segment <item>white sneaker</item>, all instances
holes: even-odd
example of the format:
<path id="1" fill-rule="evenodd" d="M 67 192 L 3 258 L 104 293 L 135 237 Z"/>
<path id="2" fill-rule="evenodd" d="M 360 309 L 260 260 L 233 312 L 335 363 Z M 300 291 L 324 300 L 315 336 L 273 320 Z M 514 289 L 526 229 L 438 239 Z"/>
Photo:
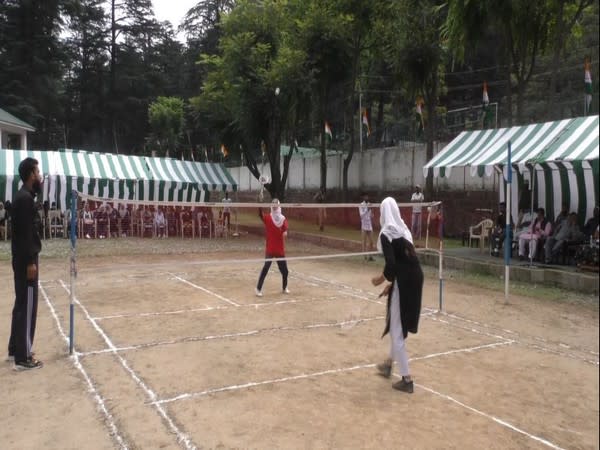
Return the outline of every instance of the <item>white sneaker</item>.
<path id="1" fill-rule="evenodd" d="M 290 290 L 286 287 L 287 288 L 283 289 L 283 293 L 286 294 L 290 294 Z"/>
<path id="2" fill-rule="evenodd" d="M 257 288 L 255 288 L 255 293 L 257 297 L 262 297 L 263 295 L 262 291 Z"/>
<path id="3" fill-rule="evenodd" d="M 87 239 L 91 239 L 90 235 L 88 234 L 86 234 L 85 237 Z"/>

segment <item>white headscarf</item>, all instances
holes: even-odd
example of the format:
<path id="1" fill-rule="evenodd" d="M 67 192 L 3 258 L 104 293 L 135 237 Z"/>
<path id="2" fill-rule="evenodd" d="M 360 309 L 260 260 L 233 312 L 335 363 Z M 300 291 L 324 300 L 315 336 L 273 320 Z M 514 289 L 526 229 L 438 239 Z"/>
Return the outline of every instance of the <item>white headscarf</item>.
<path id="1" fill-rule="evenodd" d="M 377 244 L 378 251 L 382 253 L 381 236 L 384 235 L 391 241 L 403 237 L 412 244 L 413 240 L 412 235 L 402 218 L 396 200 L 391 197 L 387 197 L 382 202 L 380 206 L 380 219 L 381 229 Z"/>
<path id="2" fill-rule="evenodd" d="M 273 221 L 274 224 L 279 228 L 282 226 L 285 220 L 285 216 L 282 213 L 279 200 L 275 198 L 272 202 L 271 207 L 271 217 Z"/>

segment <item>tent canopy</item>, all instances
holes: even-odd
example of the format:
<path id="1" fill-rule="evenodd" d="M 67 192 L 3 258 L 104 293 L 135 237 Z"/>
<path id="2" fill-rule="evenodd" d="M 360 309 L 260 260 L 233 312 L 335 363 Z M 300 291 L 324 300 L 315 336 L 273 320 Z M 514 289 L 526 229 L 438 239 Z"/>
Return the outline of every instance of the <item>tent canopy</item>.
<path id="1" fill-rule="evenodd" d="M 599 120 L 598 115 L 565 120 L 498 129 L 463 132 L 447 145 L 443 150 L 424 166 L 424 176 L 432 168 L 435 176 L 448 176 L 452 167 L 470 166 L 472 175 L 492 174 L 494 166 L 506 165 L 508 141 L 511 142 L 512 163 L 521 169 L 530 164 L 564 161 L 591 160 L 599 159 Z"/>
<path id="2" fill-rule="evenodd" d="M 44 191 L 44 198 L 56 201 L 61 209 L 65 209 L 72 188 L 90 196 L 120 200 L 175 201 L 201 202 L 205 200 L 205 193 L 210 190 L 237 190 L 237 184 L 222 164 L 200 163 L 170 159 L 88 152 L 84 151 L 66 150 L 58 152 L 46 151 L 0 150 L 0 200 L 10 199 L 19 188 L 20 180 L 18 173 L 18 166 L 21 160 L 28 156 L 36 158 L 40 163 L 40 169 L 45 176 Z"/>
<path id="3" fill-rule="evenodd" d="M 463 132 L 447 145 L 443 150 L 424 166 L 424 175 L 432 168 L 435 176 L 449 176 L 452 167 L 470 166 L 472 176 L 491 175 L 497 167 L 506 173 L 507 147 L 510 140 L 515 186 L 511 196 L 512 209 L 511 213 L 515 219 L 519 207 L 545 207 L 548 217 L 554 218 L 564 202 L 573 211 L 577 212 L 581 221 L 590 217 L 598 200 L 599 180 L 599 118 L 598 115 L 508 128 Z M 529 201 L 530 187 L 534 187 L 533 204 Z M 500 200 L 505 201 L 505 189 L 500 189 Z"/>

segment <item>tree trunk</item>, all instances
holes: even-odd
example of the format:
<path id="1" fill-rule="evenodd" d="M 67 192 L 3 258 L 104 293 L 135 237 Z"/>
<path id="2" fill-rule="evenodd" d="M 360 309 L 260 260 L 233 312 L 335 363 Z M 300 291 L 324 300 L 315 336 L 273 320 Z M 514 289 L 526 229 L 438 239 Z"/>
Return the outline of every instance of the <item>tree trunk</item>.
<path id="1" fill-rule="evenodd" d="M 557 24 L 557 30 L 555 36 L 551 69 L 550 88 L 548 99 L 548 104 L 546 114 L 547 120 L 558 119 L 555 114 L 556 97 L 557 97 L 556 89 L 557 85 L 561 51 L 564 45 L 564 5 L 565 1 L 561 0 L 559 3 L 559 8 L 558 15 L 556 20 Z"/>
<path id="2" fill-rule="evenodd" d="M 111 0 L 111 43 L 110 76 L 109 101 L 110 120 L 111 138 L 112 136 L 113 149 L 117 149 L 116 119 L 115 114 L 116 84 L 116 53 L 117 49 L 116 40 L 116 8 L 115 4 L 116 0 Z"/>

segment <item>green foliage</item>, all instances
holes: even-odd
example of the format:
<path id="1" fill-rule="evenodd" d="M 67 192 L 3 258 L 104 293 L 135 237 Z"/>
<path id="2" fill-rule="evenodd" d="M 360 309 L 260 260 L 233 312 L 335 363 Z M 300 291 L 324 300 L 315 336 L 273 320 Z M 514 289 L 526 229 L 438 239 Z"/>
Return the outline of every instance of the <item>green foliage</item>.
<path id="1" fill-rule="evenodd" d="M 150 104 L 148 111 L 148 117 L 152 132 L 150 139 L 152 141 L 156 141 L 161 151 L 161 155 L 173 156 L 176 149 L 182 136 L 185 124 L 184 115 L 184 104 L 183 100 L 173 97 L 158 97 L 156 101 Z"/>

